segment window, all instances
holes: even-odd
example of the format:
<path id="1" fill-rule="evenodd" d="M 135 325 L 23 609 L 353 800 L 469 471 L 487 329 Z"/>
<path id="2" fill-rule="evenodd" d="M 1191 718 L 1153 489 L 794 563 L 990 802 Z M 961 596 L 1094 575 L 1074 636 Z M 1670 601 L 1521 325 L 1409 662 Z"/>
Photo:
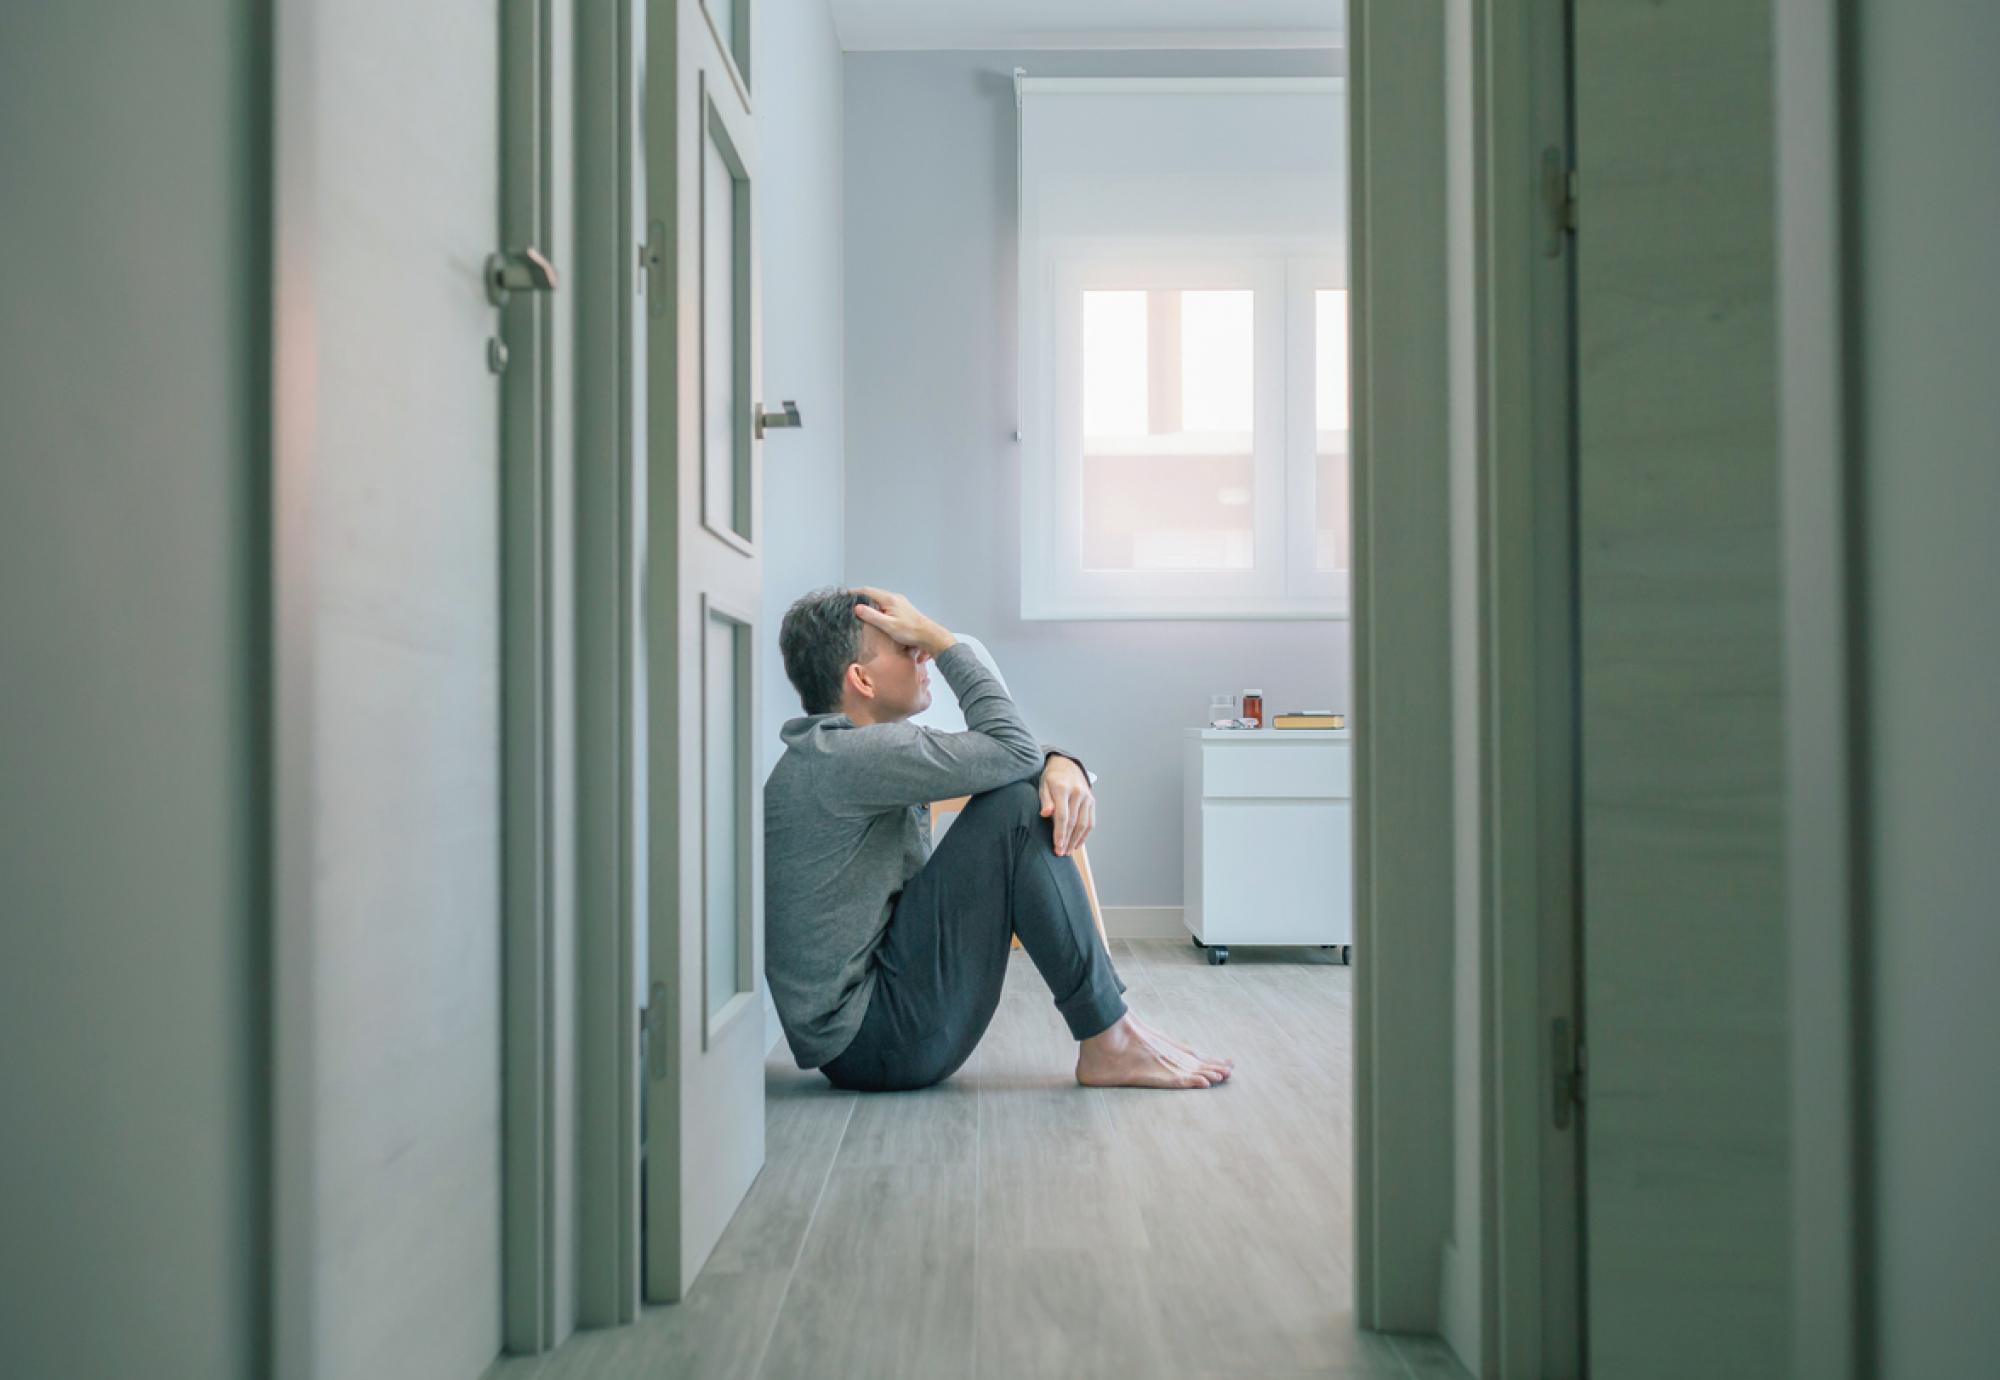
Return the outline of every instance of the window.
<path id="1" fill-rule="evenodd" d="M 1324 82 L 1226 83 L 1058 82 L 1024 84 L 1022 214 L 1022 605 L 1025 618 L 1343 617 L 1347 611 L 1347 335 L 1338 121 L 1309 122 L 1340 106 Z"/>
<path id="2" fill-rule="evenodd" d="M 1344 616 L 1349 592 L 1347 295 L 1334 260 L 1276 257 L 1145 262 L 1129 256 L 1070 260 L 1057 264 L 1053 322 L 1052 424 L 1041 488 L 1031 500 L 1045 513 L 1050 564 L 1042 571 L 1043 617 Z"/>

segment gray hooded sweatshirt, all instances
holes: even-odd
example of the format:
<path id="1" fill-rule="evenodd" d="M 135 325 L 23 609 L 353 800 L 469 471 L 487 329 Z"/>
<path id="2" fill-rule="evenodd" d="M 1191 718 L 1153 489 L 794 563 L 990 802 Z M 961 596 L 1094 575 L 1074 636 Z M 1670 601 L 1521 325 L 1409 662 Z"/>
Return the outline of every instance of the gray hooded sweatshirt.
<path id="1" fill-rule="evenodd" d="M 841 712 L 789 719 L 780 732 L 786 750 L 765 784 L 766 979 L 799 1067 L 815 1069 L 842 1054 L 862 1025 L 877 980 L 872 958 L 884 935 L 898 894 L 930 857 L 929 802 L 978 793 L 1037 776 L 1048 752 L 1029 731 L 1001 683 L 965 643 L 955 643 L 933 662 L 957 695 L 968 729 L 953 733 L 905 722 L 857 725 Z"/>

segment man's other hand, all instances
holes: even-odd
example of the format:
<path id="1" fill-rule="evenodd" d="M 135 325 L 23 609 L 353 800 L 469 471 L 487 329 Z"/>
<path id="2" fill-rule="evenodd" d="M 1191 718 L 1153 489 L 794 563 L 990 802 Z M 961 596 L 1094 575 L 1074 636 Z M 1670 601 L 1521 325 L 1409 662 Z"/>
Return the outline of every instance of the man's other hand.
<path id="1" fill-rule="evenodd" d="M 1070 758 L 1052 754 L 1046 759 L 1039 785 L 1042 818 L 1053 817 L 1054 852 L 1059 856 L 1066 856 L 1082 844 L 1094 826 L 1095 812 L 1094 796 L 1083 769 Z"/>

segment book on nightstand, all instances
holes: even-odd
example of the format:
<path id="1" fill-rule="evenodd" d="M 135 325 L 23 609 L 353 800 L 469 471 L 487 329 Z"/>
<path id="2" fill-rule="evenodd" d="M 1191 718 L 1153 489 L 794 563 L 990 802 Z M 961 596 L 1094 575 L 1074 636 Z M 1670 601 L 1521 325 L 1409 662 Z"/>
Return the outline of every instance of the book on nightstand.
<path id="1" fill-rule="evenodd" d="M 1345 718 L 1343 714 L 1320 710 L 1303 710 L 1276 714 L 1272 717 L 1271 726 L 1275 729 L 1341 729 L 1345 727 Z"/>

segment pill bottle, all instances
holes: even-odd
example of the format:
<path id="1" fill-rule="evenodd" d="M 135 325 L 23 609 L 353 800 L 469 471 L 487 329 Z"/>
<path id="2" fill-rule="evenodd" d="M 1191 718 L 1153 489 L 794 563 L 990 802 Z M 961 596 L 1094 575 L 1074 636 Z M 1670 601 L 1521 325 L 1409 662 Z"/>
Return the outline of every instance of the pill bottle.
<path id="1" fill-rule="evenodd" d="M 1263 691 L 1259 689 L 1247 689 L 1243 691 L 1241 717 L 1252 722 L 1252 727 L 1263 728 Z"/>

